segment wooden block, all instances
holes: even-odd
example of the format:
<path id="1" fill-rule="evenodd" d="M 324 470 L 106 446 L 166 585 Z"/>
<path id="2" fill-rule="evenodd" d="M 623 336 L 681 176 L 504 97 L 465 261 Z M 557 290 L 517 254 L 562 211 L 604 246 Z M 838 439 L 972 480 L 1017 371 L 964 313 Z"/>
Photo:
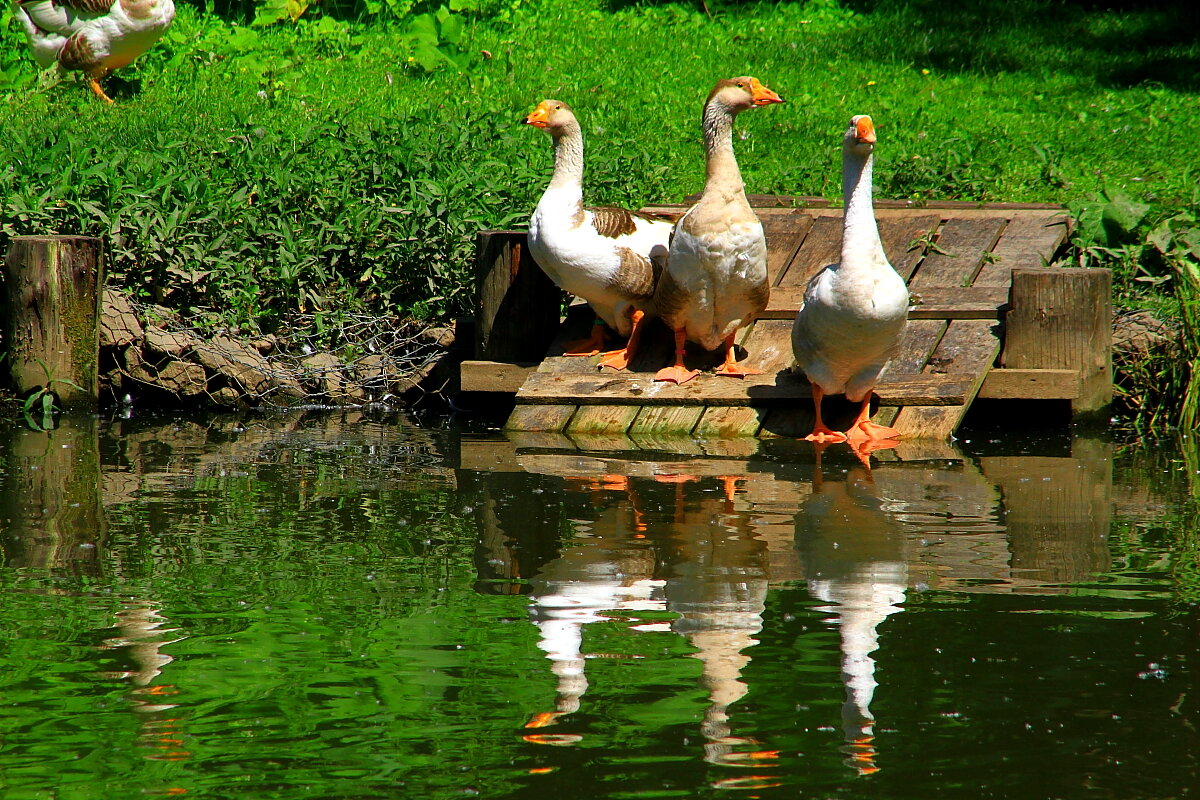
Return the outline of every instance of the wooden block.
<path id="1" fill-rule="evenodd" d="M 627 432 L 631 435 L 654 435 L 671 434 L 688 436 L 699 420 L 704 410 L 701 406 L 647 406 L 642 408 Z"/>
<path id="2" fill-rule="evenodd" d="M 934 408 L 927 404 L 907 404 L 897 415 L 891 425 L 901 431 L 901 438 L 947 439 L 957 429 L 995 360 L 1000 348 L 1000 341 L 996 334 L 996 322 L 987 320 L 958 320 L 950 323 L 938 346 L 924 369 L 924 375 L 939 374 L 962 377 L 968 384 L 963 404 L 955 407 Z"/>
<path id="3" fill-rule="evenodd" d="M 1019 269 L 1013 271 L 1011 307 L 1007 318 L 1004 366 L 1010 368 L 1073 369 L 1080 375 L 1080 393 L 1071 405 L 1075 414 L 1100 414 L 1112 401 L 1111 333 L 1111 272 L 1103 269 Z"/>
<path id="4" fill-rule="evenodd" d="M 1066 369 L 998 369 L 994 368 L 987 373 L 977 397 L 991 399 L 1077 399 L 1080 391 L 1080 379 L 1077 371 Z"/>
<path id="5" fill-rule="evenodd" d="M 919 294 L 924 289 L 943 288 L 958 288 L 970 286 L 987 253 L 993 248 L 1006 224 L 1006 219 L 1002 217 L 976 219 L 960 218 L 956 216 L 947 220 L 940 229 L 935 247 L 931 247 L 909 283 L 911 289 Z"/>
<path id="6" fill-rule="evenodd" d="M 576 406 L 572 404 L 551 404 L 531 405 L 517 404 L 506 423 L 505 429 L 516 431 L 557 432 L 564 429 L 576 410 Z"/>
<path id="7" fill-rule="evenodd" d="M 653 382 L 647 374 L 614 377 L 564 375 L 535 372 L 527 379 L 518 397 L 521 404 L 579 404 L 581 413 L 590 406 L 695 405 L 727 406 L 780 405 L 811 398 L 811 387 L 803 378 L 786 373 L 752 376 L 739 380 L 704 373 L 681 386 Z M 892 376 L 878 385 L 876 391 L 885 405 L 960 405 L 965 402 L 968 390 L 974 394 L 983 378 L 968 374 L 943 374 L 929 372 L 920 375 Z M 962 324 L 978 324 L 963 320 Z"/>
<path id="8" fill-rule="evenodd" d="M 563 295 L 532 258 L 525 243 L 525 233 L 513 231 L 481 231 L 476 238 L 476 357 L 485 360 L 513 362 L 536 362 L 543 356 L 559 325 L 559 313 Z"/>
<path id="9" fill-rule="evenodd" d="M 973 285 L 978 286 L 1009 286 L 1012 269 L 1039 268 L 1049 266 L 1053 261 L 1058 250 L 1065 242 L 1069 231 L 1068 218 L 1065 214 L 1048 217 L 1042 214 L 1032 214 L 1028 212 L 1015 212 L 992 251 L 994 261 L 983 265 Z"/>
<path id="10" fill-rule="evenodd" d="M 777 286 L 786 287 L 802 287 L 823 267 L 839 260 L 842 235 L 842 221 L 839 212 L 838 216 L 820 216 L 815 219 L 811 229 L 785 271 L 778 278 Z"/>
<path id="11" fill-rule="evenodd" d="M 479 361 L 467 360 L 460 365 L 460 389 L 464 392 L 517 392 L 529 374 L 536 370 L 536 366 L 490 361 Z"/>
<path id="12" fill-rule="evenodd" d="M 942 219 L 939 214 L 915 214 L 905 217 L 894 217 L 877 220 L 880 235 L 888 261 L 906 281 L 912 274 L 920 260 L 925 256 L 925 248 L 921 246 L 913 246 L 915 242 L 926 238 L 928 233 L 937 231 Z"/>
<path id="13" fill-rule="evenodd" d="M 604 434 L 623 433 L 628 430 L 640 410 L 637 406 L 627 405 L 593 405 L 581 406 L 566 427 L 566 433 L 573 437 L 577 434 Z"/>
<path id="14" fill-rule="evenodd" d="M 724 439 L 738 437 L 752 437 L 758 434 L 763 414 L 762 410 L 744 406 L 711 406 L 703 409 L 702 415 L 693 429 L 693 435 L 699 438 L 713 438 Z"/>

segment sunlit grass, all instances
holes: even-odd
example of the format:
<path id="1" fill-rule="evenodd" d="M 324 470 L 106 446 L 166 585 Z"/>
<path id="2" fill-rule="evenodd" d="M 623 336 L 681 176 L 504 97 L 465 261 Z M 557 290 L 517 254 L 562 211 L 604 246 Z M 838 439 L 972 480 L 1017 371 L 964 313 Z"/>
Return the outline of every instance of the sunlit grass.
<path id="1" fill-rule="evenodd" d="M 677 200 L 703 186 L 703 160 L 698 127 L 699 107 L 715 79 L 753 73 L 790 101 L 739 119 L 737 151 L 749 192 L 840 197 L 837 147 L 848 116 L 870 112 L 879 130 L 877 193 L 885 197 L 1078 203 L 1108 187 L 1151 202 L 1150 222 L 1192 203 L 1191 158 L 1200 148 L 1193 89 L 1183 76 L 1200 46 L 1166 39 L 1158 31 L 1173 20 L 1162 10 L 1117 13 L 1029 1 L 962 11 L 919 2 L 873 8 L 821 2 L 713 6 L 713 18 L 689 4 L 608 6 L 598 0 L 535 1 L 516 5 L 509 22 L 474 20 L 462 49 L 474 57 L 468 70 L 423 73 L 395 25 L 238 29 L 184 6 L 170 38 L 129 72 L 141 86 L 111 109 L 100 106 L 77 84 L 9 95 L 0 128 L 8 144 L 0 156 L 2 233 L 81 232 L 117 234 L 93 209 L 126 215 L 119 234 L 129 239 L 130 221 L 156 204 L 197 204 L 181 226 L 197 240 L 189 250 L 166 241 L 115 248 L 113 271 L 137 292 L 162 295 L 170 302 L 215 306 L 254 325 L 301 308 L 390 307 L 422 314 L 453 315 L 469 307 L 469 249 L 476 229 L 522 223 L 544 185 L 551 163 L 549 141 L 518 121 L 545 96 L 566 100 L 576 108 L 587 136 L 588 200 L 632 205 Z M 153 152 L 178 177 L 170 196 L 142 198 L 121 164 Z M 1138 292 L 1136 253 L 1131 263 L 1117 263 L 1122 293 Z M 292 199 L 271 206 L 280 169 L 290 171 Z M 208 245 L 222 233 L 239 240 L 216 249 Z M 187 189 L 186 176 L 208 186 Z"/>

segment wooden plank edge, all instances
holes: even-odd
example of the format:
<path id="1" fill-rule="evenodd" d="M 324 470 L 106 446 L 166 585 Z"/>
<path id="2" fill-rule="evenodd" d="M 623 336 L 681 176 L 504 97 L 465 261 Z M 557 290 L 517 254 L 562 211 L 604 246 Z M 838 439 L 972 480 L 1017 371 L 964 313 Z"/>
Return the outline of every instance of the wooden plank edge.
<path id="1" fill-rule="evenodd" d="M 1080 376 L 1077 371 L 1066 369 L 1013 369 L 993 368 L 986 376 L 976 397 L 984 399 L 1020 399 L 1073 400 L 1080 396 L 1081 388 Z"/>
<path id="2" fill-rule="evenodd" d="M 536 372 L 537 364 L 526 364 L 479 360 L 464 360 L 460 366 L 460 390 L 464 392 L 499 392 L 516 393 L 531 373 Z"/>
<path id="3" fill-rule="evenodd" d="M 733 383 L 728 379 L 706 374 L 680 387 L 668 384 L 655 385 L 653 393 L 643 388 L 654 379 L 649 372 L 618 377 L 571 375 L 535 372 L 529 376 L 518 397 L 518 403 L 529 405 L 630 406 L 657 406 L 768 407 L 784 405 L 800 400 L 811 401 L 811 388 L 807 382 L 782 375 L 753 376 L 744 382 Z M 929 374 L 892 376 L 878 385 L 876 391 L 883 405 L 951 406 L 964 405 L 977 390 L 982 377 L 933 373 Z"/>

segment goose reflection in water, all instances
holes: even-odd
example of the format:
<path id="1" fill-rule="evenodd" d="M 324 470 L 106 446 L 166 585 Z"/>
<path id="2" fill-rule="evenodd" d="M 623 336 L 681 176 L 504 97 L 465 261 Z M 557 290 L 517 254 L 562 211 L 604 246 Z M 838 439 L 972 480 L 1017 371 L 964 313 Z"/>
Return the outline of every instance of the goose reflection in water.
<path id="1" fill-rule="evenodd" d="M 555 711 L 534 715 L 526 728 L 545 728 L 557 724 L 561 716 L 577 710 L 588 685 L 584 673 L 583 626 L 606 618 L 605 611 L 648 610 L 677 614 L 673 622 L 636 624 L 633 630 L 673 631 L 685 637 L 697 651 L 692 655 L 703 663 L 700 681 L 710 699 L 701 726 L 705 761 L 728 766 L 761 767 L 777 759 L 778 753 L 763 749 L 754 738 L 734 735 L 730 707 L 749 691 L 740 674 L 751 658 L 744 650 L 757 644 L 768 587 L 767 554 L 763 543 L 753 537 L 749 514 L 734 512 L 736 480 L 726 477 L 718 479 L 723 491 L 712 491 L 712 479 L 680 474 L 659 474 L 638 484 L 647 495 L 654 494 L 654 512 L 643 511 L 643 503 L 631 480 L 614 476 L 569 481 L 569 487 L 607 494 L 606 504 L 590 524 L 577 523 L 576 543 L 543 568 L 534 579 L 530 614 L 542 633 L 539 645 L 551 661 L 558 681 Z M 543 744 L 572 744 L 582 739 L 579 734 L 542 732 L 526 735 L 525 740 Z M 762 787 L 773 784 L 772 776 L 745 775 L 730 779 L 730 785 Z"/>
<path id="2" fill-rule="evenodd" d="M 828 604 L 817 609 L 834 614 L 828 621 L 839 628 L 842 678 L 847 696 L 842 707 L 842 727 L 848 755 L 847 761 L 860 775 L 878 772 L 873 727 L 876 719 L 869 708 L 876 690 L 874 651 L 879 647 L 878 626 L 891 615 L 901 611 L 908 579 L 904 530 L 884 511 L 868 466 L 857 465 L 847 471 L 843 479 L 830 480 L 823 475 L 819 452 L 811 493 L 795 515 L 796 545 L 810 594 Z"/>
<path id="3" fill-rule="evenodd" d="M 655 555 L 646 542 L 635 537 L 645 530 L 639 509 L 632 503 L 604 509 L 591 524 L 579 523 L 576 532 L 578 544 L 564 549 L 558 558 L 546 564 L 531 581 L 532 599 L 528 610 L 541 635 L 537 646 L 546 653 L 557 679 L 555 711 L 536 714 L 525 727 L 538 730 L 555 724 L 561 716 L 580 710 L 580 699 L 588 688 L 582 644 L 584 625 L 609 619 L 605 611 L 661 610 L 666 605 L 661 591 L 664 581 L 653 578 Z M 581 479 L 570 481 L 575 487 L 594 491 L 630 491 L 627 479 L 616 475 L 593 480 Z M 545 732 L 525 735 L 524 740 L 539 744 L 570 745 L 583 739 L 579 734 Z"/>

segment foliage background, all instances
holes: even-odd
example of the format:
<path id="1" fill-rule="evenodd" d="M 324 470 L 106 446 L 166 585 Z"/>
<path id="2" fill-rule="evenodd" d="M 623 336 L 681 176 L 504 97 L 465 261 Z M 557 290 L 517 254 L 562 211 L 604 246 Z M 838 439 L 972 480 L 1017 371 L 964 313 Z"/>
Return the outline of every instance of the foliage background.
<path id="1" fill-rule="evenodd" d="M 696 124 L 700 105 L 714 79 L 751 72 L 781 92 L 790 103 L 739 120 L 738 156 L 751 192 L 840 197 L 836 147 L 846 117 L 872 112 L 881 135 L 878 195 L 930 199 L 1041 201 L 1066 203 L 1080 220 L 1069 261 L 1115 268 L 1118 303 L 1176 317 L 1179 302 L 1194 304 L 1191 276 L 1200 260 L 1194 163 L 1200 46 L 1185 3 L 1024 0 L 1003 4 L 886 0 L 824 0 L 698 4 L 612 0 L 360 0 L 305 5 L 301 0 L 213 0 L 205 6 L 180 4 L 176 23 L 157 47 L 108 83 L 119 103 L 104 108 L 72 80 L 44 88 L 7 9 L 0 24 L 0 135 L 0 237 L 31 233 L 89 233 L 107 237 L 114 280 L 142 297 L 179 307 L 206 324 L 272 330 L 293 313 L 365 311 L 445 319 L 470 308 L 473 234 L 483 228 L 521 226 L 549 176 L 550 148 L 543 135 L 516 124 L 542 97 L 571 101 L 586 126 L 589 201 L 635 205 L 680 199 L 703 185 L 703 158 Z"/>

